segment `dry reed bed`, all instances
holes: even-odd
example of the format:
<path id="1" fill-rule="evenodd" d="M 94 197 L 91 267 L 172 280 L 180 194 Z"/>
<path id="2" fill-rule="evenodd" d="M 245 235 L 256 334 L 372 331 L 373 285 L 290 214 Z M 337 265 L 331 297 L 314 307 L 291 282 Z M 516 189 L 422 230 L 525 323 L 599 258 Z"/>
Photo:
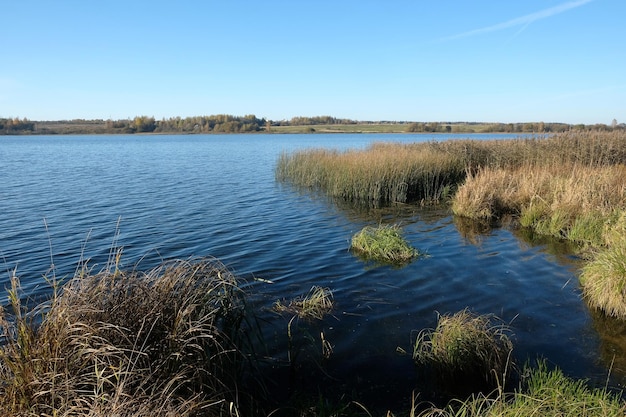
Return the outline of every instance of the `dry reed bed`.
<path id="1" fill-rule="evenodd" d="M 281 155 L 277 165 L 276 172 L 278 180 L 289 181 L 296 185 L 322 190 L 333 196 L 349 201 L 378 205 L 394 202 L 427 201 L 438 201 L 449 192 L 450 186 L 460 181 L 465 176 L 463 164 L 455 157 L 427 146 L 416 146 L 378 143 L 363 151 L 350 150 L 344 152 L 320 149 L 316 149 Z"/>
<path id="2" fill-rule="evenodd" d="M 583 166 L 579 162 L 555 165 L 528 165 L 517 168 L 485 168 L 473 175 L 469 175 L 465 183 L 459 188 L 452 205 L 453 212 L 458 215 L 471 218 L 489 220 L 499 218 L 508 213 L 519 217 L 522 226 L 534 228 L 537 232 L 569 239 L 573 241 L 599 246 L 603 245 L 604 224 L 617 216 L 620 210 L 626 209 L 626 165 L 600 166 Z"/>
<path id="3" fill-rule="evenodd" d="M 375 143 L 363 150 L 340 151 L 323 149 L 311 149 L 281 154 L 276 167 L 276 178 L 299 186 L 322 190 L 331 196 L 354 202 L 382 205 L 397 202 L 440 202 L 453 193 L 457 186 L 464 182 L 467 173 L 474 174 L 486 168 L 512 169 L 521 167 L 558 166 L 565 164 L 574 164 L 586 167 L 610 166 L 626 162 L 626 133 L 617 132 L 588 132 L 564 133 L 549 137 L 539 137 L 496 140 L 459 140 L 408 144 L 390 143 Z"/>
<path id="4" fill-rule="evenodd" d="M 0 310 L 0 328 L 5 343 L 0 352 L 0 415 L 83 415 L 150 416 L 225 415 L 239 404 L 238 384 L 245 362 L 241 347 L 245 344 L 242 331 L 244 316 L 244 298 L 234 276 L 214 259 L 169 262 L 147 273 L 114 271 L 106 271 L 96 274 L 78 274 L 65 285 L 62 292 L 56 291 L 37 326 L 20 303 L 19 280 L 14 276 L 9 294 L 13 312 Z"/>

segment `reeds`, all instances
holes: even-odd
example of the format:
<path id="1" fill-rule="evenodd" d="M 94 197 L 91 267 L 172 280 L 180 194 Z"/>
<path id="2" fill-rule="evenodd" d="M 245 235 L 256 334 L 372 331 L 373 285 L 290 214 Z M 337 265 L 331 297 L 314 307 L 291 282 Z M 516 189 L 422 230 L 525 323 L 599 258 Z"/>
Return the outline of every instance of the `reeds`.
<path id="1" fill-rule="evenodd" d="M 453 196 L 456 188 L 463 183 L 468 173 L 473 175 L 482 170 L 489 169 L 515 170 L 524 167 L 541 167 L 578 166 L 586 168 L 617 165 L 626 163 L 626 133 L 621 131 L 609 132 L 567 132 L 548 137 L 535 137 L 500 140 L 456 140 L 410 144 L 388 143 L 376 143 L 363 150 L 338 151 L 321 149 L 309 149 L 281 155 L 276 166 L 276 178 L 281 181 L 287 181 L 299 186 L 322 190 L 332 196 L 349 201 L 377 205 L 399 202 L 439 203 Z M 472 211 L 466 210 L 464 215 Z"/>
<path id="2" fill-rule="evenodd" d="M 451 315 L 439 315 L 436 329 L 427 329 L 420 332 L 416 338 L 413 351 L 413 359 L 419 365 L 433 371 L 435 380 L 452 390 L 459 382 L 476 390 L 500 388 L 504 386 L 513 367 L 511 355 L 513 346 L 509 337 L 510 329 L 495 317 L 491 315 L 477 315 L 466 309 Z"/>
<path id="3" fill-rule="evenodd" d="M 298 186 L 322 190 L 331 196 L 352 202 L 375 206 L 393 203 L 419 202 L 423 203 L 438 202 L 451 195 L 452 186 L 460 181 L 465 176 L 464 167 L 460 160 L 454 156 L 437 150 L 427 144 L 409 145 L 377 143 L 362 151 L 351 150 L 343 152 L 320 149 L 315 149 L 280 155 L 276 170 L 276 177 L 282 181 L 288 181 Z"/>
<path id="4" fill-rule="evenodd" d="M 531 228 L 541 234 L 550 235 L 593 246 L 601 246 L 606 223 L 614 220 L 617 210 L 626 209 L 626 166 L 620 165 L 593 167 L 583 166 L 578 164 L 544 166 L 530 165 L 512 169 L 498 168 L 486 168 L 469 177 L 459 189 L 451 206 L 455 215 L 481 220 L 499 219 L 506 215 L 513 215 L 518 218 L 521 226 Z"/>
<path id="5" fill-rule="evenodd" d="M 419 255 L 419 251 L 411 246 L 403 236 L 402 231 L 398 224 L 391 225 L 367 226 L 353 236 L 351 240 L 351 249 L 365 259 L 388 264 L 402 265 L 411 261 Z"/>
<path id="6" fill-rule="evenodd" d="M 154 416 L 193 415 L 202 410 L 202 415 L 227 415 L 237 410 L 241 393 L 238 386 L 245 363 L 242 347 L 245 343 L 242 326 L 245 318 L 244 298 L 236 279 L 222 264 L 212 258 L 166 263 L 148 273 L 116 271 L 106 271 L 96 274 L 78 274 L 63 287 L 62 293 L 54 295 L 42 312 L 41 324 L 35 324 L 20 303 L 18 278 L 14 276 L 9 294 L 13 312 L 1 310 L 0 321 L 4 343 L 0 350 L 0 415 L 85 415 Z"/>
<path id="7" fill-rule="evenodd" d="M 623 220 L 626 212 L 626 132 L 598 133 L 563 134 L 535 143 L 545 156 L 529 158 L 524 164 L 515 166 L 483 167 L 470 174 L 455 196 L 452 205 L 453 212 L 457 215 L 474 219 L 492 221 L 512 214 L 522 227 L 531 229 L 537 233 L 575 242 L 592 261 L 583 268 L 581 276 L 581 285 L 590 305 L 612 316 L 626 318 L 626 267 L 623 260 L 626 253 L 626 221 Z"/>

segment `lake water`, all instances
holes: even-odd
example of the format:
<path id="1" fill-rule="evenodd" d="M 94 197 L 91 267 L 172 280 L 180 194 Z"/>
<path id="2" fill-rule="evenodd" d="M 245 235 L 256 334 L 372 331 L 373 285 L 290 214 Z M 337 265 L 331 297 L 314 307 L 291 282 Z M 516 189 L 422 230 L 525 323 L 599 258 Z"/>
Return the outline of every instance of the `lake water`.
<path id="1" fill-rule="evenodd" d="M 286 359 L 287 319 L 268 311 L 274 301 L 306 294 L 313 285 L 331 288 L 337 306 L 332 316 L 320 323 L 300 324 L 300 335 L 310 334 L 318 344 L 320 331 L 333 346 L 333 353 L 324 366 L 324 373 L 333 389 L 357 390 L 406 401 L 418 382 L 410 357 L 396 353 L 398 347 L 410 352 L 415 331 L 435 326 L 438 313 L 451 313 L 467 308 L 479 313 L 493 313 L 512 325 L 517 361 L 541 357 L 563 369 L 568 375 L 604 385 L 610 373 L 609 386 L 620 387 L 624 382 L 623 326 L 589 312 L 581 297 L 577 276 L 580 262 L 568 253 L 566 245 L 553 241 L 536 242 L 509 228 L 477 231 L 444 211 L 406 206 L 402 211 L 374 210 L 364 211 L 338 204 L 320 195 L 275 182 L 274 167 L 280 153 L 309 147 L 362 148 L 375 141 L 413 142 L 461 137 L 494 138 L 488 135 L 313 135 L 217 135 L 0 137 L 0 257 L 4 272 L 0 274 L 0 289 L 8 286 L 9 271 L 16 269 L 28 297 L 37 301 L 50 294 L 42 275 L 49 274 L 52 258 L 57 277 L 72 275 L 82 256 L 96 271 L 105 266 L 112 246 L 124 247 L 123 266 L 150 269 L 164 259 L 214 256 L 249 283 L 247 290 L 260 309 L 269 355 L 282 360 Z M 402 268 L 378 267 L 362 262 L 348 251 L 350 237 L 364 226 L 387 221 L 400 223 L 411 244 L 429 255 Z M 280 365 L 268 370 L 279 383 L 287 383 Z M 314 358 L 317 346 L 308 346 Z"/>

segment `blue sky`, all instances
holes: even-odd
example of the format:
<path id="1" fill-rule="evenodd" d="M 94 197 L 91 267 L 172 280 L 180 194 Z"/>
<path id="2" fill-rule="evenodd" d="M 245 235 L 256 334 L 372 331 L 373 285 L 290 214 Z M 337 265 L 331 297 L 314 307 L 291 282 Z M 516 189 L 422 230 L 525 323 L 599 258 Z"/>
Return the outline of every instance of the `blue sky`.
<path id="1" fill-rule="evenodd" d="M 252 114 L 274 120 L 323 115 L 360 120 L 458 121 L 512 122 L 538 121 L 594 124 L 626 121 L 626 23 L 626 0 L 453 0 L 431 1 L 421 0 L 213 1 L 89 1 L 9 0 L 1 6 L 0 117 L 25 117 L 36 120 L 131 118 L 138 115 L 170 118 L 223 113 L 237 115 Z"/>

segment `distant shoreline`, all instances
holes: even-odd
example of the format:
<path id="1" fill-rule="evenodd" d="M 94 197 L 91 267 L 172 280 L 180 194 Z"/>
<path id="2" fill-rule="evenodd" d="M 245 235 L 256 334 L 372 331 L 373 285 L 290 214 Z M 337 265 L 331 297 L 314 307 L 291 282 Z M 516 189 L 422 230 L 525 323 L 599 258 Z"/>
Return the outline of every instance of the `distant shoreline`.
<path id="1" fill-rule="evenodd" d="M 338 133 L 524 133 L 554 133 L 575 130 L 607 130 L 626 129 L 626 124 L 619 124 L 614 120 L 611 125 L 599 124 L 594 125 L 534 122 L 511 123 L 462 122 L 356 121 L 335 118 L 328 116 L 310 117 L 299 117 L 289 120 L 273 121 L 251 115 L 243 116 L 215 115 L 205 116 L 156 120 L 152 117 L 138 116 L 133 119 L 113 120 L 90 120 L 32 121 L 27 119 L 11 118 L 0 119 L 0 135 L 61 135 L 84 134 L 203 134 L 250 133 L 283 134 Z"/>

